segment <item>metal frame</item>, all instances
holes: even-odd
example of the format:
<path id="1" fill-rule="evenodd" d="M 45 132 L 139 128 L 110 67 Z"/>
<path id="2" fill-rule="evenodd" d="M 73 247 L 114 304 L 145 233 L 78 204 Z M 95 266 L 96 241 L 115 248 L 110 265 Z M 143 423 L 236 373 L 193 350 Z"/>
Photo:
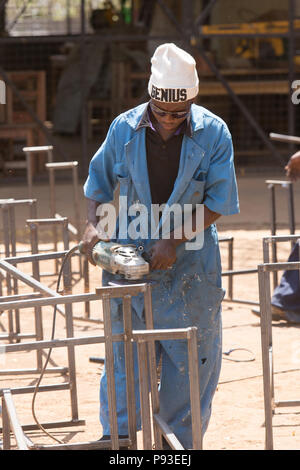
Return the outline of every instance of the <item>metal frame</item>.
<path id="1" fill-rule="evenodd" d="M 15 212 L 15 207 L 22 205 L 29 206 L 29 216 L 33 218 L 37 216 L 37 199 L 32 199 L 16 200 L 12 198 L 10 199 L 0 200 L 0 208 L 2 212 L 4 243 L 4 253 L 5 257 L 16 256 L 16 235 Z M 13 311 L 8 312 L 8 330 L 7 339 L 12 340 L 18 340 L 20 336 L 20 319 L 18 310 L 16 310 L 13 318 Z M 16 279 L 13 279 L 13 288 L 11 281 L 11 276 L 5 272 L 5 276 L 1 272 L 0 283 L 0 296 L 3 292 L 2 287 L 2 280 L 6 280 L 7 295 L 11 295 L 13 291 L 16 296 L 18 293 L 18 283 Z M 0 335 L 0 339 L 4 339 L 5 335 Z"/>
<path id="2" fill-rule="evenodd" d="M 68 223 L 68 229 L 70 233 L 74 235 L 78 243 L 81 241 L 81 233 L 80 210 L 79 195 L 78 172 L 78 161 L 73 161 L 69 162 L 55 162 L 46 163 L 46 168 L 49 172 L 50 203 L 50 216 L 53 218 L 62 218 L 56 211 L 56 200 L 55 177 L 55 172 L 63 170 L 71 170 L 72 176 L 74 203 L 75 227 L 70 223 Z M 80 277 L 83 277 L 84 281 L 84 291 L 88 293 L 90 289 L 89 276 L 89 263 L 87 257 L 79 258 L 79 267 Z M 57 251 L 57 234 L 55 226 L 53 228 L 53 233 L 54 251 Z M 90 310 L 88 302 L 85 306 L 85 318 L 90 318 Z"/>
<path id="3" fill-rule="evenodd" d="M 49 254 L 37 254 L 30 256 L 8 258 L 0 260 L 0 268 L 15 280 L 20 280 L 35 290 L 35 292 L 27 294 L 12 296 L 5 296 L 1 297 L 1 301 L 7 305 L 11 302 L 18 301 L 22 306 L 22 301 L 27 300 L 31 298 L 35 299 L 39 296 L 44 295 L 50 295 L 56 297 L 62 295 L 40 283 L 39 274 L 39 269 L 38 262 L 44 259 L 58 259 L 63 257 L 66 252 L 58 252 Z M 40 307 L 36 305 L 35 310 L 35 329 L 34 333 L 22 334 L 18 332 L 13 335 L 9 334 L 0 336 L 0 339 L 12 339 L 19 341 L 25 338 L 35 338 L 38 340 L 43 340 L 43 332 L 42 311 Z M 0 375 L 12 374 L 17 375 L 31 373 L 40 373 L 42 369 L 43 357 L 43 352 L 37 349 L 37 365 L 36 369 L 24 369 L 0 370 Z M 64 290 L 69 293 L 71 289 L 70 280 L 70 264 L 66 263 L 63 273 Z M 35 278 L 24 273 L 13 265 L 26 262 L 32 262 L 33 268 L 33 274 Z M 57 310 L 65 317 L 68 323 L 67 328 L 68 335 L 73 335 L 73 326 L 70 322 L 69 318 L 66 316 L 66 312 L 58 307 Z M 56 367 L 52 369 L 47 369 L 47 372 L 61 372 L 63 375 L 66 371 L 66 368 Z M 73 318 L 72 311 L 72 306 L 68 315 Z"/>
<path id="4" fill-rule="evenodd" d="M 49 177 L 50 199 L 50 216 L 54 218 L 55 217 L 62 217 L 56 213 L 56 202 L 55 197 L 56 193 L 55 184 L 55 170 L 71 170 L 72 174 L 73 190 L 74 202 L 75 222 L 76 228 L 70 224 L 68 225 L 69 231 L 75 235 L 78 242 L 81 240 L 80 208 L 79 202 L 78 171 L 78 161 L 73 161 L 69 162 L 51 162 L 45 164 L 46 169 L 49 170 Z"/>
<path id="5" fill-rule="evenodd" d="M 290 233 L 292 236 L 295 232 L 295 220 L 294 203 L 293 184 L 291 181 L 271 180 L 264 180 L 267 186 L 270 191 L 270 225 L 271 235 L 275 237 L 277 229 L 276 210 L 276 195 L 275 188 L 281 186 L 282 188 L 287 190 L 287 194 L 288 216 Z M 272 261 L 273 263 L 277 262 L 277 251 L 276 246 L 274 243 L 272 246 Z M 273 288 L 277 287 L 278 281 L 277 271 L 273 271 Z"/>
<path id="6" fill-rule="evenodd" d="M 235 303 L 240 303 L 254 305 L 258 305 L 259 302 L 241 299 L 235 299 L 233 296 L 233 280 L 235 275 L 240 275 L 257 273 L 257 268 L 252 269 L 240 270 L 233 270 L 233 245 L 234 237 L 221 237 L 218 242 L 228 242 L 228 271 L 222 271 L 222 277 L 228 277 L 228 296 L 222 300 Z"/>
<path id="7" fill-rule="evenodd" d="M 20 301 L 16 304 L 29 307 L 64 304 L 66 307 L 74 302 L 102 300 L 104 317 L 104 336 L 56 339 L 54 340 L 20 344 L 11 344 L 6 346 L 6 352 L 62 347 L 74 348 L 76 345 L 105 343 L 111 439 L 107 441 L 73 444 L 61 444 L 32 447 L 36 449 L 68 450 L 73 449 L 103 448 L 110 446 L 113 450 L 117 450 L 121 444 L 128 445 L 133 449 L 137 448 L 136 427 L 136 418 L 133 367 L 133 341 L 137 342 L 138 352 L 143 440 L 143 448 L 152 450 L 152 438 L 156 449 L 162 449 L 162 435 L 174 450 L 183 450 L 183 447 L 169 427 L 159 414 L 159 402 L 155 350 L 155 341 L 185 339 L 187 343 L 189 363 L 190 391 L 193 440 L 193 449 L 202 449 L 201 415 L 197 342 L 197 328 L 193 327 L 178 329 L 153 330 L 151 287 L 148 283 L 125 286 L 109 286 L 96 289 L 96 294 L 86 294 L 68 295 L 58 298 L 48 298 Z M 119 441 L 118 434 L 114 370 L 113 341 L 124 341 L 125 349 L 128 420 L 129 438 Z M 10 429 L 14 432 L 19 449 L 29 448 L 28 439 L 23 432 L 29 429 L 36 429 L 36 425 L 21 426 L 18 421 L 11 394 L 31 393 L 33 387 L 24 387 L 20 389 L 1 389 L 3 412 L 3 446 L 5 450 L 10 448 Z M 131 297 L 140 293 L 144 293 L 146 330 L 132 330 L 131 317 Z M 123 310 L 124 334 L 112 335 L 110 313 L 110 299 L 114 297 L 123 299 Z M 78 416 L 73 414 L 71 423 L 44 423 L 43 427 L 55 427 L 78 424 Z M 42 392 L 62 388 L 62 384 L 50 386 L 41 387 Z M 13 308 L 16 302 L 0 303 L 0 308 Z M 151 393 L 151 406 L 149 399 L 149 380 Z"/>
<path id="8" fill-rule="evenodd" d="M 53 162 L 53 146 L 36 146 L 34 147 L 24 147 L 23 150 L 26 156 L 27 178 L 28 191 L 28 195 L 31 199 L 32 198 L 33 192 L 33 177 L 32 158 L 37 156 L 41 153 L 47 153 L 47 156 L 48 162 Z"/>
<path id="9" fill-rule="evenodd" d="M 57 225 L 61 226 L 62 232 L 62 238 L 65 252 L 69 250 L 69 245 L 68 222 L 68 218 L 64 217 L 56 217 L 58 218 L 40 219 L 35 218 L 33 219 L 27 219 L 26 222 L 30 230 L 31 253 L 35 254 L 39 253 L 38 229 L 41 225 L 44 226 L 51 225 L 54 231 L 57 239 Z M 38 262 L 33 264 L 34 276 L 37 280 L 40 278 Z M 46 276 L 57 275 L 58 269 L 58 262 L 56 262 L 56 269 L 55 273 L 45 273 L 42 275 Z M 57 252 L 57 240 L 56 240 L 54 252 Z"/>
<path id="10" fill-rule="evenodd" d="M 291 407 L 300 405 L 300 400 L 279 401 L 275 401 L 274 390 L 274 375 L 273 352 L 272 329 L 271 294 L 271 290 L 270 273 L 285 270 L 291 270 L 300 269 L 300 262 L 269 263 L 269 244 L 273 245 L 277 242 L 283 242 L 298 239 L 300 235 L 293 235 L 289 236 L 274 236 L 263 238 L 263 243 L 264 263 L 258 266 L 259 297 L 260 301 L 260 315 L 261 337 L 263 375 L 264 395 L 265 423 L 265 449 L 272 450 L 274 446 L 273 437 L 273 431 L 272 420 L 277 407 Z"/>

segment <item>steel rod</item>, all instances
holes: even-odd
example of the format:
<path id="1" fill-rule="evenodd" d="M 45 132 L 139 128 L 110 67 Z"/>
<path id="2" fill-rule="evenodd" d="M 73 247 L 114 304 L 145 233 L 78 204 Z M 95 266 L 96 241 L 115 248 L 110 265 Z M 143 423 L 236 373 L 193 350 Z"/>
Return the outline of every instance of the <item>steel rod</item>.
<path id="1" fill-rule="evenodd" d="M 171 446 L 172 450 L 185 450 L 184 448 L 176 436 L 173 432 L 168 425 L 159 414 L 154 414 L 153 417 L 155 422 L 160 429 L 169 445 Z"/>
<path id="2" fill-rule="evenodd" d="M 8 390 L 4 390 L 3 395 L 6 408 L 9 418 L 10 424 L 16 440 L 17 445 L 19 450 L 28 450 L 28 448 L 24 435 L 22 428 L 20 425 L 15 408 L 10 391 L 10 390 L 6 389 Z"/>
<path id="3" fill-rule="evenodd" d="M 130 294 L 123 297 L 123 311 L 124 333 L 125 368 L 126 372 L 126 393 L 127 403 L 128 425 L 128 434 L 132 444 L 131 449 L 137 449 L 137 444 L 136 431 L 137 427 L 136 422 L 136 410 L 135 387 L 134 360 L 133 355 L 132 332 L 132 319 L 131 298 Z"/>

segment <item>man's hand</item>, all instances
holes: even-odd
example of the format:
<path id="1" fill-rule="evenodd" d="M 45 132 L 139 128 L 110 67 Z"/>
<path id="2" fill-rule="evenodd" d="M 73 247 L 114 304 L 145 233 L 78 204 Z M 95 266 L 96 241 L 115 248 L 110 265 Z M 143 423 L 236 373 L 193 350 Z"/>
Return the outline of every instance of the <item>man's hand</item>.
<path id="1" fill-rule="evenodd" d="M 173 239 L 159 239 L 153 246 L 149 252 L 150 258 L 150 270 L 163 270 L 173 266 L 176 260 L 176 246 Z"/>
<path id="2" fill-rule="evenodd" d="M 99 202 L 89 199 L 87 199 L 87 216 L 88 216 L 85 230 L 83 234 L 81 244 L 82 248 L 81 249 L 82 253 L 86 254 L 88 259 L 91 264 L 95 265 L 95 264 L 92 258 L 92 252 L 93 248 L 98 241 L 101 240 L 105 241 L 109 241 L 109 239 L 104 232 L 99 233 L 97 228 L 98 220 L 97 213 L 97 209 L 100 204 Z"/>
<path id="3" fill-rule="evenodd" d="M 82 237 L 81 246 L 82 246 L 81 251 L 83 253 L 87 256 L 88 259 L 91 264 L 95 265 L 95 264 L 92 258 L 92 251 L 94 246 L 99 240 L 99 235 L 96 229 L 93 224 L 89 223 L 88 223 Z"/>
<path id="4" fill-rule="evenodd" d="M 286 175 L 291 181 L 296 181 L 300 176 L 300 151 L 297 152 L 291 156 L 286 166 L 285 165 Z"/>

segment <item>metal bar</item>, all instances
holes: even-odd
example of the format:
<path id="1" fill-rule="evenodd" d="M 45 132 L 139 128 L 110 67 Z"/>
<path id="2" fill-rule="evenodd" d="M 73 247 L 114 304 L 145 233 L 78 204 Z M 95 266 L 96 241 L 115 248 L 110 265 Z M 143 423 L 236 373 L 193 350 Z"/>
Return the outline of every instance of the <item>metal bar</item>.
<path id="1" fill-rule="evenodd" d="M 23 351 L 30 351 L 38 349 L 44 349 L 61 347 L 65 347 L 69 345 L 85 345 L 101 343 L 105 343 L 105 336 L 90 336 L 86 337 L 68 338 L 60 339 L 36 341 L 32 343 L 26 343 L 8 344 L 3 347 L 5 353 Z M 187 329 L 180 329 L 177 335 L 177 329 L 167 329 L 163 330 L 140 330 L 142 331 L 133 330 L 132 333 L 133 340 L 136 341 L 143 339 L 148 340 L 156 340 L 160 341 L 172 339 L 186 339 Z M 112 342 L 119 342 L 124 341 L 124 334 L 112 334 Z"/>
<path id="2" fill-rule="evenodd" d="M 85 51 L 86 47 L 86 29 L 85 25 L 86 23 L 85 0 L 81 0 L 81 23 L 80 46 L 81 61 L 80 76 L 81 104 L 81 143 L 82 163 L 83 161 L 82 170 L 84 175 L 88 174 L 88 163 L 89 165 L 88 156 L 87 142 L 88 140 L 88 122 L 87 99 L 87 87 L 85 69 L 86 71 L 86 55 Z"/>
<path id="3" fill-rule="evenodd" d="M 78 166 L 78 161 L 65 161 L 63 162 L 49 162 L 45 164 L 45 167 L 48 169 L 58 170 L 73 169 Z"/>
<path id="4" fill-rule="evenodd" d="M 75 302 L 92 301 L 97 300 L 102 297 L 93 293 L 88 294 L 79 294 L 69 295 L 57 297 L 44 297 L 32 300 L 33 299 L 27 299 L 20 301 L 16 300 L 9 302 L 8 301 L 0 303 L 0 310 L 6 310 L 10 308 L 17 306 L 24 308 L 31 308 L 37 306 L 54 306 L 58 304 L 65 304 Z"/>
<path id="5" fill-rule="evenodd" d="M 17 444 L 19 450 L 28 450 L 28 448 L 24 435 L 22 428 L 19 423 L 15 408 L 10 391 L 11 390 L 8 389 L 4 390 L 3 395 L 4 401 L 6 405 L 6 409 L 9 417 L 11 427 L 15 437 Z"/>
<path id="6" fill-rule="evenodd" d="M 291 181 L 287 180 L 267 180 L 265 181 L 267 184 L 274 185 L 280 185 L 284 187 L 284 186 L 288 186 L 288 185 L 292 184 Z"/>
<path id="7" fill-rule="evenodd" d="M 54 218 L 36 219 L 28 219 L 26 220 L 27 224 L 46 225 L 54 224 L 58 225 L 62 225 L 67 221 L 68 221 L 67 217 L 63 217 L 61 218 Z M 69 250 L 64 250 L 67 251 Z"/>
<path id="8" fill-rule="evenodd" d="M 271 192 L 270 191 L 271 217 L 271 234 L 274 235 L 276 234 L 276 204 L 275 191 L 275 187 L 272 182 L 268 184 L 270 184 L 269 188 Z M 272 262 L 276 262 L 277 260 L 277 250 L 276 245 L 272 245 Z M 273 272 L 273 290 L 278 284 L 278 279 L 277 272 Z"/>
<path id="9" fill-rule="evenodd" d="M 231 237 L 228 247 L 228 271 L 233 271 L 233 237 Z M 228 293 L 229 299 L 232 299 L 233 297 L 233 276 L 229 276 L 228 285 Z"/>
<path id="10" fill-rule="evenodd" d="M 94 441 L 77 443 L 59 444 L 49 445 L 35 446 L 35 449 L 40 450 L 50 450 L 48 451 L 55 450 L 100 450 L 106 448 L 110 445 L 110 441 L 109 440 L 107 441 Z M 120 439 L 120 445 L 125 446 L 129 446 L 130 444 L 130 440 L 128 439 Z"/>
<path id="11" fill-rule="evenodd" d="M 46 423 L 42 423 L 42 427 L 46 429 L 56 428 L 61 427 L 79 426 L 84 425 L 86 424 L 85 420 L 77 420 L 73 421 L 63 421 Z M 23 431 L 28 431 L 41 429 L 35 424 L 28 424 L 22 426 Z M 0 431 L 1 433 L 1 429 L 0 427 Z"/>
<path id="12" fill-rule="evenodd" d="M 80 212 L 79 194 L 78 173 L 78 165 L 74 165 L 72 170 L 72 174 L 73 178 L 72 177 L 73 185 L 74 202 L 75 216 L 75 222 L 77 230 L 77 241 L 79 242 L 81 239 L 81 233 Z"/>
<path id="13" fill-rule="evenodd" d="M 178 40 L 178 36 L 162 35 L 149 35 L 107 34 L 100 34 L 95 33 L 91 34 L 85 34 L 87 43 L 92 42 L 96 43 L 100 40 L 107 43 L 112 43 L 137 42 L 152 41 L 169 42 Z M 24 44 L 37 43 L 63 43 L 67 41 L 80 42 L 81 40 L 81 36 L 76 34 L 70 35 L 61 35 L 37 36 L 1 37 L 0 42 L 2 44 L 9 44 L 20 43 Z M 279 33 L 243 33 L 239 31 L 230 33 L 226 32 L 200 33 L 202 38 L 222 37 L 257 38 L 289 38 L 289 32 Z M 300 36 L 300 32 L 296 30 L 294 34 L 296 38 Z"/>
<path id="14" fill-rule="evenodd" d="M 259 286 L 260 308 L 261 336 L 262 357 L 263 373 L 264 397 L 265 419 L 265 447 L 267 451 L 273 449 L 272 414 L 273 416 L 272 403 L 272 387 L 270 378 L 271 370 L 269 354 L 269 349 L 271 346 L 268 331 L 267 305 L 266 302 L 266 273 L 263 271 L 262 266 L 259 266 L 258 275 Z"/>
<path id="15" fill-rule="evenodd" d="M 266 263 L 262 265 L 264 270 L 269 272 L 276 271 L 287 270 L 291 270 L 300 269 L 300 262 L 287 262 L 283 263 Z"/>
<path id="16" fill-rule="evenodd" d="M 3 225 L 4 239 L 5 252 L 5 256 L 8 257 L 10 256 L 10 237 L 9 214 L 9 206 L 5 204 L 2 208 Z M 13 334 L 15 333 L 14 329 L 13 320 L 13 313 L 11 309 L 8 313 L 8 328 L 9 334 Z M 10 274 L 6 271 L 6 286 L 7 294 L 10 295 L 12 294 L 11 282 L 11 278 Z"/>
<path id="17" fill-rule="evenodd" d="M 291 135 L 286 135 L 274 133 L 270 133 L 269 135 L 272 140 L 287 143 L 291 143 L 300 144 L 300 137 L 298 137 Z"/>
<path id="18" fill-rule="evenodd" d="M 274 405 L 276 406 L 274 407 L 285 407 L 298 406 L 300 405 L 300 401 L 298 400 L 289 400 L 285 401 L 275 401 Z"/>
<path id="19" fill-rule="evenodd" d="M 37 199 L 22 199 L 16 200 L 12 198 L 10 199 L 0 200 L 0 206 L 1 210 L 4 206 L 9 206 L 14 205 L 12 206 L 26 204 L 30 204 L 30 205 L 37 202 Z"/>
<path id="20" fill-rule="evenodd" d="M 295 222 L 294 203 L 293 184 L 290 184 L 288 187 L 288 206 L 289 220 L 290 232 L 291 234 L 295 234 Z"/>
<path id="21" fill-rule="evenodd" d="M 263 240 L 265 243 L 284 242 L 292 240 L 298 240 L 296 239 L 300 238 L 300 234 L 293 234 L 289 235 L 279 235 L 268 237 L 264 237 Z"/>
<path id="22" fill-rule="evenodd" d="M 39 389 L 40 392 L 45 392 L 61 390 L 67 390 L 69 387 L 69 383 L 56 383 L 58 384 L 45 385 L 41 385 Z M 25 387 L 11 388 L 10 391 L 12 395 L 19 395 L 24 394 L 31 393 L 35 390 L 35 386 L 29 386 Z M 0 388 L 0 396 L 3 396 L 3 392 L 6 390 Z"/>
<path id="23" fill-rule="evenodd" d="M 72 420 L 78 419 L 78 405 L 77 392 L 76 373 L 75 354 L 75 350 L 73 345 L 69 345 L 67 349 L 68 357 L 69 376 L 70 386 L 71 411 L 72 415 Z M 72 303 L 70 303 L 65 305 L 65 313 L 66 335 L 68 339 L 74 337 L 73 316 Z M 70 262 L 65 267 L 63 272 L 64 286 L 65 291 L 69 292 L 71 289 L 70 287 L 71 283 Z M 67 224 L 64 225 L 64 231 L 68 230 L 67 229 Z M 68 244 L 68 239 L 64 241 Z M 64 248 L 68 248 L 65 245 Z"/>
<path id="24" fill-rule="evenodd" d="M 131 298 L 130 294 L 123 297 L 123 310 L 124 332 L 125 369 L 126 371 L 126 391 L 127 403 L 128 425 L 128 434 L 132 444 L 131 449 L 137 449 L 137 444 L 136 431 L 137 427 L 136 422 L 136 411 L 135 388 L 134 360 L 133 357 L 132 330 L 132 321 Z"/>
<path id="25" fill-rule="evenodd" d="M 7 375 L 26 375 L 34 373 L 40 374 L 42 370 L 38 369 L 8 369 L 6 370 L 0 370 L 0 376 Z M 68 372 L 68 368 L 64 367 L 52 367 L 54 368 L 50 368 L 45 371 L 47 373 L 56 373 L 54 374 L 60 373 L 64 375 Z M 32 391 L 34 391 L 35 387 L 34 388 L 33 386 Z"/>
<path id="26" fill-rule="evenodd" d="M 2 423 L 3 429 L 2 427 L 3 441 L 3 450 L 10 450 L 11 447 L 10 442 L 10 424 L 8 412 L 6 402 L 3 396 L 2 397 Z"/>
<path id="27" fill-rule="evenodd" d="M 111 286 L 107 286 L 100 288 L 96 288 L 96 293 L 77 294 L 62 296 L 58 294 L 55 297 L 53 294 L 54 291 L 50 290 L 50 297 L 44 297 L 39 299 L 33 300 L 27 300 L 10 302 L 6 302 L 0 303 L 0 310 L 6 310 L 17 307 L 28 308 L 36 306 L 41 306 L 65 304 L 75 302 L 91 301 L 101 299 L 104 295 L 108 294 L 112 298 L 118 298 L 123 297 L 126 293 L 130 293 L 132 296 L 144 292 L 145 287 L 144 283 L 140 285 L 122 286 L 115 287 Z M 0 267 L 3 262 L 3 260 L 0 260 Z M 34 288 L 35 283 L 31 284 Z"/>
<path id="28" fill-rule="evenodd" d="M 257 273 L 257 269 L 253 268 L 251 269 L 242 270 L 238 270 L 234 271 L 235 270 L 229 271 L 224 271 L 222 272 L 222 276 L 228 276 L 239 275 L 246 274 Z"/>
<path id="29" fill-rule="evenodd" d="M 105 336 L 89 336 L 87 337 L 69 338 L 50 340 L 37 341 L 30 343 L 26 343 L 8 344 L 3 347 L 5 353 L 23 351 L 30 351 L 38 349 L 45 349 L 52 348 L 65 347 L 69 345 L 87 345 L 101 343 L 105 343 Z M 119 334 L 117 335 L 112 335 L 112 341 L 124 341 L 124 334 Z"/>
<path id="30" fill-rule="evenodd" d="M 52 145 L 50 146 L 42 146 L 24 147 L 23 150 L 25 152 L 35 153 L 39 153 L 41 152 L 53 150 L 53 146 Z"/>
<path id="31" fill-rule="evenodd" d="M 201 414 L 200 393 L 199 362 L 198 358 L 197 335 L 197 327 L 190 327 L 188 333 L 188 351 L 189 369 L 190 391 L 191 413 L 192 426 L 193 444 L 193 449 L 196 450 L 196 449 L 201 450 L 202 448 L 202 433 Z"/>
<path id="32" fill-rule="evenodd" d="M 149 393 L 148 376 L 147 343 L 142 340 L 137 342 L 138 353 L 139 375 L 140 402 L 141 404 L 141 416 L 143 436 L 143 450 L 152 450 L 151 428 L 150 407 Z"/>
<path id="33" fill-rule="evenodd" d="M 157 366 L 155 346 L 155 341 L 148 341 L 148 353 L 150 384 L 151 394 L 152 414 L 159 414 L 159 404 L 158 381 Z M 153 330 L 154 328 L 152 310 L 151 284 L 147 284 L 146 291 L 144 295 L 144 299 L 145 321 L 147 330 Z M 153 424 L 154 430 L 154 439 L 155 449 L 162 449 L 162 436 L 158 426 L 154 420 Z"/>
<path id="34" fill-rule="evenodd" d="M 114 358 L 113 345 L 111 324 L 110 311 L 110 300 L 108 295 L 103 296 L 103 313 L 104 325 L 105 347 L 105 355 L 106 359 L 105 363 L 107 378 L 107 387 L 108 405 L 109 411 L 110 431 L 111 441 L 112 450 L 119 450 L 118 433 L 117 413 L 116 408 L 116 392 L 115 387 L 114 364 Z"/>
<path id="35" fill-rule="evenodd" d="M 8 339 L 12 341 L 12 342 L 15 340 L 19 341 L 21 339 L 30 338 L 34 338 L 37 336 L 34 334 L 28 334 L 14 333 L 12 334 L 0 334 L 0 340 L 4 340 Z"/>
<path id="36" fill-rule="evenodd" d="M 163 341 L 164 340 L 170 339 L 170 335 L 174 340 L 179 339 L 187 339 L 187 328 L 177 328 L 175 329 L 171 329 L 165 330 L 167 329 L 144 330 L 133 330 L 132 335 L 133 339 L 136 341 L 145 339 L 146 340 L 150 339 L 151 340 Z"/>
<path id="37" fill-rule="evenodd" d="M 16 277 L 20 280 L 24 282 L 31 287 L 32 287 L 43 293 L 47 293 L 47 294 L 57 298 L 62 297 L 57 292 L 53 290 L 42 284 L 38 281 L 32 277 L 24 273 L 23 273 L 19 270 L 5 261 L 4 260 L 0 260 L 0 266 L 6 271 Z M 64 315 L 64 312 L 59 309 L 57 310 Z"/>
<path id="38" fill-rule="evenodd" d="M 35 332 L 37 341 L 43 340 L 43 328 L 42 311 L 40 306 L 34 306 L 34 312 Z M 38 225 L 33 222 L 27 222 L 28 226 L 29 224 L 30 232 L 31 250 L 32 254 L 38 254 Z M 39 262 L 36 260 L 32 262 L 32 271 L 33 277 L 36 281 L 40 282 L 40 275 Z M 43 363 L 42 351 L 36 350 L 37 368 L 42 371 Z"/>
<path id="39" fill-rule="evenodd" d="M 9 219 L 10 239 L 11 249 L 11 253 L 9 253 L 13 256 L 16 256 L 16 234 L 15 213 L 15 206 L 11 205 L 8 206 Z M 20 333 L 20 314 L 18 309 L 16 309 L 14 313 L 15 327 L 15 331 L 17 334 Z M 17 279 L 13 278 L 13 290 L 14 294 L 18 294 L 18 283 Z"/>
<path id="40" fill-rule="evenodd" d="M 224 298 L 223 301 L 224 302 L 226 302 L 239 303 L 251 305 L 259 305 L 259 302 L 257 301 L 253 301 L 241 299 L 228 299 Z"/>
<path id="41" fill-rule="evenodd" d="M 205 7 L 195 22 L 195 26 L 198 27 L 202 25 L 211 12 L 212 9 L 218 0 L 210 0 L 210 1 Z"/>
<path id="42" fill-rule="evenodd" d="M 165 438 L 168 443 L 172 448 L 172 450 L 185 450 L 184 448 L 173 432 L 168 425 L 159 414 L 154 414 L 153 417 L 154 420 L 157 425 L 161 430 Z"/>
<path id="43" fill-rule="evenodd" d="M 31 262 L 35 260 L 40 260 L 40 261 L 52 259 L 60 258 L 64 257 L 67 252 L 68 251 L 57 251 L 59 252 L 43 253 L 33 254 L 22 256 L 12 257 L 2 258 L 2 260 L 14 265 L 15 264 L 20 264 L 28 262 Z M 73 253 L 73 255 L 77 254 L 78 256 L 78 253 Z"/>
<path id="44" fill-rule="evenodd" d="M 36 298 L 41 296 L 41 294 L 39 293 L 29 293 L 27 294 L 22 294 L 6 296 L 1 296 L 1 302 L 6 301 L 16 301 L 20 300 L 31 299 Z"/>
<path id="45" fill-rule="evenodd" d="M 55 176 L 54 169 L 50 168 L 49 169 L 49 180 L 50 200 L 50 214 L 52 218 L 55 218 L 56 209 L 55 192 Z M 57 251 L 57 231 L 55 226 L 53 226 L 52 231 L 53 237 L 54 251 Z M 56 272 L 58 272 L 58 265 L 56 261 L 55 266 Z"/>

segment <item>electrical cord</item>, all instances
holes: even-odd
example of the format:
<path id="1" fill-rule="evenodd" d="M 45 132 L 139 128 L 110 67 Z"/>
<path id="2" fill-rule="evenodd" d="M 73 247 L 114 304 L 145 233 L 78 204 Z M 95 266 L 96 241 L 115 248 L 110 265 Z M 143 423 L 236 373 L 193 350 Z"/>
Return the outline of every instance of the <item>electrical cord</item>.
<path id="1" fill-rule="evenodd" d="M 32 402 L 32 414 L 35 422 L 41 431 L 57 442 L 63 444 L 63 442 L 48 432 L 39 422 L 36 415 L 35 410 L 35 400 L 43 377 L 46 369 L 49 362 L 52 351 L 51 347 L 48 352 L 47 357 L 45 363 L 43 367 L 34 391 Z M 64 257 L 62 263 L 58 276 L 56 290 L 58 294 L 61 279 L 64 267 L 69 258 L 73 253 L 79 249 L 79 245 L 76 245 L 67 252 Z M 53 314 L 52 327 L 51 340 L 54 340 L 56 321 L 57 305 L 55 305 Z"/>
<path id="2" fill-rule="evenodd" d="M 226 359 L 233 362 L 250 362 L 255 361 L 255 356 L 251 350 L 245 348 L 239 347 L 235 348 L 233 348 L 227 351 L 225 351 L 224 350 L 223 355 L 228 356 L 224 358 Z M 227 357 L 233 352 L 236 352 L 234 351 L 245 351 L 251 354 L 250 358 L 246 359 L 239 359 Z"/>

